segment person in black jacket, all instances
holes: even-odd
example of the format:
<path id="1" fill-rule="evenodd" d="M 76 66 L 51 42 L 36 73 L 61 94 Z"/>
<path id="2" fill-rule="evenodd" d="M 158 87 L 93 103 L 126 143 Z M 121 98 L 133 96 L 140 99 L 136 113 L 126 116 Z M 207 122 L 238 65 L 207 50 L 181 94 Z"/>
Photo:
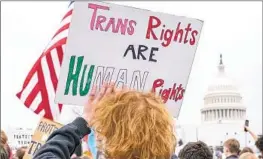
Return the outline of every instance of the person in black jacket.
<path id="1" fill-rule="evenodd" d="M 47 141 L 36 153 L 33 158 L 36 159 L 70 159 L 70 157 L 80 143 L 80 139 L 91 132 L 91 126 L 97 135 L 97 144 L 98 148 L 103 154 L 105 158 L 122 159 L 170 159 L 174 151 L 175 151 L 176 141 L 173 131 L 173 119 L 168 112 L 165 106 L 160 98 L 151 93 L 143 93 L 134 91 L 130 91 L 125 88 L 118 92 L 114 87 L 114 83 L 109 84 L 104 84 L 97 95 L 96 92 L 97 88 L 93 87 L 89 96 L 88 102 L 84 107 L 83 116 L 77 118 L 71 123 L 53 132 L 50 136 Z"/>
<path id="2" fill-rule="evenodd" d="M 258 148 L 262 155 L 263 155 L 263 136 L 259 136 L 261 137 L 257 137 L 259 138 L 257 139 L 255 144 L 257 148 Z"/>
<path id="3" fill-rule="evenodd" d="M 255 142 L 256 147 L 258 148 L 261 153 L 262 156 L 263 154 L 263 136 L 261 135 L 262 136 L 257 136 L 255 132 L 254 134 L 254 132 L 250 130 L 250 128 L 245 126 L 244 128 L 248 131 L 247 132 L 251 135 Z"/>

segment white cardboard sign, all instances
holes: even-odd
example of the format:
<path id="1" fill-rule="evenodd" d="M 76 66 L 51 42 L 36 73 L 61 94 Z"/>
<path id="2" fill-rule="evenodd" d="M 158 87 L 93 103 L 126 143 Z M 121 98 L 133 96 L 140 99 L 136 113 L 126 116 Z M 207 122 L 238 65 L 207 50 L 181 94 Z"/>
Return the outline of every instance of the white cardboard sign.
<path id="1" fill-rule="evenodd" d="M 66 47 L 61 70 L 58 87 L 56 94 L 56 103 L 76 105 L 83 105 L 87 100 L 87 96 L 94 84 L 99 86 L 105 81 L 115 81 L 117 86 L 119 87 L 125 84 L 132 88 L 141 91 L 146 91 L 153 90 L 162 97 L 172 115 L 176 118 L 179 113 L 188 80 L 202 28 L 203 22 L 199 20 L 185 17 L 153 12 L 145 10 L 113 4 L 101 2 L 93 2 L 89 1 L 83 2 L 77 1 L 74 5 L 74 9 Z"/>

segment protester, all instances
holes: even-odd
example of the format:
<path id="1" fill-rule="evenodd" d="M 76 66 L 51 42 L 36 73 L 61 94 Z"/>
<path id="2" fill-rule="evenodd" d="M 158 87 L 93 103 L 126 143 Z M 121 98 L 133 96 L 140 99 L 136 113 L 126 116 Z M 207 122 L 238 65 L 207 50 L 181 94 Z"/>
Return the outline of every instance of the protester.
<path id="1" fill-rule="evenodd" d="M 241 154 L 249 152 L 253 154 L 254 153 L 252 149 L 248 147 L 244 147 L 240 153 L 239 155 L 243 155 Z"/>
<path id="2" fill-rule="evenodd" d="M 241 159 L 258 159 L 255 154 L 248 152 L 244 153 L 238 158 Z"/>
<path id="3" fill-rule="evenodd" d="M 262 155 L 263 155 L 263 136 L 258 137 L 254 132 L 250 130 L 250 128 L 245 126 L 245 128 L 250 135 L 252 136 L 255 141 L 255 144 L 257 148 L 258 148 Z"/>
<path id="4" fill-rule="evenodd" d="M 216 151 L 215 156 L 217 159 L 222 159 L 222 153 L 220 151 Z"/>
<path id="5" fill-rule="evenodd" d="M 1 145 L 0 143 L 1 147 L 1 156 L 3 152 L 4 155 L 5 153 L 4 152 L 8 153 L 7 154 L 7 158 L 10 159 L 12 158 L 12 152 L 7 142 L 8 142 L 8 139 L 6 134 L 2 129 L 1 131 Z"/>
<path id="6" fill-rule="evenodd" d="M 258 140 L 258 136 L 252 131 L 251 131 L 249 127 L 245 126 L 244 127 L 246 131 L 247 129 L 247 132 L 251 135 L 255 142 Z"/>
<path id="7" fill-rule="evenodd" d="M 7 142 L 7 137 L 6 133 L 2 130 L 1 131 L 1 146 L 4 146 Z"/>
<path id="8" fill-rule="evenodd" d="M 9 159 L 8 153 L 6 149 L 1 145 L 0 150 L 0 159 Z"/>
<path id="9" fill-rule="evenodd" d="M 169 114 L 161 99 L 153 94 L 151 93 L 142 93 L 133 91 L 129 91 L 125 88 L 118 92 L 114 87 L 114 83 L 109 84 L 104 84 L 98 94 L 96 94 L 96 87 L 93 88 L 89 96 L 89 100 L 85 106 L 83 116 L 76 119 L 71 123 L 62 127 L 51 134 L 47 141 L 35 154 L 34 159 L 53 158 L 58 158 L 69 159 L 80 142 L 80 139 L 91 132 L 90 126 L 93 127 L 99 137 L 100 142 L 97 141 L 98 149 L 101 150 L 106 158 L 125 159 L 170 159 L 172 156 L 176 146 L 176 140 L 173 131 L 173 118 Z"/>
<path id="10" fill-rule="evenodd" d="M 257 148 L 258 148 L 262 155 L 263 155 L 263 136 L 262 136 L 258 138 L 255 144 Z"/>
<path id="11" fill-rule="evenodd" d="M 17 159 L 23 159 L 24 156 L 27 149 L 27 146 L 23 146 L 21 147 L 16 151 L 15 156 Z"/>
<path id="12" fill-rule="evenodd" d="M 227 139 L 229 140 L 225 141 L 224 146 L 224 154 L 226 155 L 226 159 L 238 159 L 238 157 L 240 150 L 240 144 L 238 140 L 234 139 Z"/>
<path id="13" fill-rule="evenodd" d="M 187 143 L 184 147 L 179 153 L 179 159 L 213 159 L 213 155 L 209 148 L 204 142 L 200 141 L 196 142 L 191 142 Z"/>

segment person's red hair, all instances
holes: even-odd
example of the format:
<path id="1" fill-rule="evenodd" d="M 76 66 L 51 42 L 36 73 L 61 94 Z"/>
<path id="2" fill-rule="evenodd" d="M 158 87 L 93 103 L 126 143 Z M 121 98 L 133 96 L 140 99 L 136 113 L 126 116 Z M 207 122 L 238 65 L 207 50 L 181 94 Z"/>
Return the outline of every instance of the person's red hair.
<path id="1" fill-rule="evenodd" d="M 99 137 L 103 140 L 97 143 L 99 148 L 107 158 L 128 159 L 170 159 L 175 149 L 176 143 L 176 139 L 173 132 L 173 119 L 167 110 L 167 109 L 160 98 L 151 93 L 144 93 L 132 91 L 127 92 L 121 92 L 105 96 L 95 107 L 94 116 L 94 120 L 91 121 L 91 125 L 95 130 Z"/>

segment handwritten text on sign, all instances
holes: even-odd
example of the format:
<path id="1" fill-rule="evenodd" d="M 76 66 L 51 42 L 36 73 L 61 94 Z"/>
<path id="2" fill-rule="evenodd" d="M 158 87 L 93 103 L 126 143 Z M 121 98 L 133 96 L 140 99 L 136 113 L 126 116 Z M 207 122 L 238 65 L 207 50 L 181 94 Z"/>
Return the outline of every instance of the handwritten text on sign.
<path id="1" fill-rule="evenodd" d="M 115 81 L 118 87 L 125 85 L 140 91 L 147 91 L 152 90 L 160 95 L 173 115 L 178 116 L 196 50 L 203 22 L 199 20 L 159 13 L 112 4 L 100 2 L 76 2 L 74 8 L 70 29 L 62 65 L 56 98 L 56 102 L 66 104 L 84 105 L 86 98 L 92 86 L 95 85 L 101 86 L 103 82 Z"/>
<path id="2" fill-rule="evenodd" d="M 53 132 L 61 127 L 62 127 L 62 125 L 58 123 L 54 122 L 44 118 L 42 118 L 37 127 L 32 138 L 32 140 L 29 146 L 23 159 L 29 159 L 33 158 L 33 156 L 41 146 L 45 143 L 47 139 L 50 135 Z"/>

